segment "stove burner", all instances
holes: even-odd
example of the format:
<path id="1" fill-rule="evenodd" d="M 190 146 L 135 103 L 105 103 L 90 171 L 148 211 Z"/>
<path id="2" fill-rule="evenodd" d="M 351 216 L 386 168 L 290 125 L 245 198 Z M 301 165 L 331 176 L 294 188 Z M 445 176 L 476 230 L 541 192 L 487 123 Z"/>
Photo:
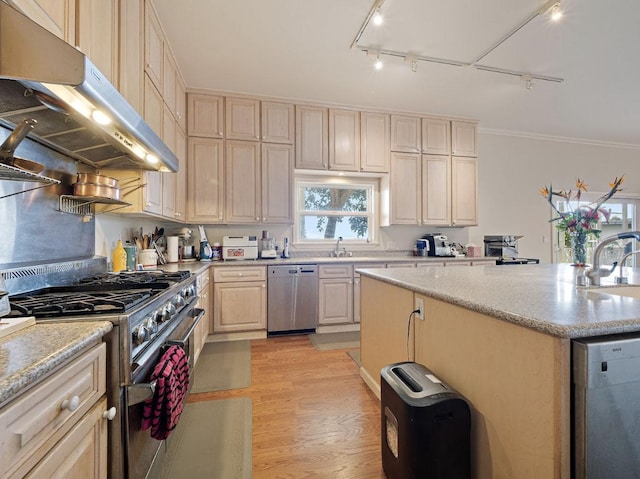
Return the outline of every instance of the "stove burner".
<path id="1" fill-rule="evenodd" d="M 11 311 L 9 317 L 31 316 L 42 317 L 90 314 L 120 313 L 125 312 L 154 295 L 156 291 L 150 289 L 124 290 L 93 292 L 89 293 L 79 292 L 47 292 L 37 291 L 33 293 L 21 295 L 10 298 Z"/>
<path id="2" fill-rule="evenodd" d="M 123 285 L 127 287 L 132 287 L 138 285 L 142 285 L 162 289 L 169 287 L 171 283 L 176 283 L 188 278 L 191 275 L 189 271 L 166 272 L 160 271 L 140 271 L 138 272 L 108 273 L 80 280 L 77 284 L 79 286 L 90 286 L 97 285 L 102 286 L 106 285 L 111 288 L 114 285 Z"/>

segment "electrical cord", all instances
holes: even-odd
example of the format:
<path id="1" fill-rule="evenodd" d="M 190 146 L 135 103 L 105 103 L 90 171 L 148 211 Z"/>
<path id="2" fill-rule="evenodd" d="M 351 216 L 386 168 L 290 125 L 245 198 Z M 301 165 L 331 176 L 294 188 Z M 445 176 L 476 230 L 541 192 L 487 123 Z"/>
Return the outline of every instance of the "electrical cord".
<path id="1" fill-rule="evenodd" d="M 420 309 L 416 309 L 410 313 L 408 320 L 407 335 L 406 345 L 407 355 L 407 361 L 410 361 L 410 357 L 409 344 L 410 335 L 411 321 L 416 313 L 420 313 Z"/>

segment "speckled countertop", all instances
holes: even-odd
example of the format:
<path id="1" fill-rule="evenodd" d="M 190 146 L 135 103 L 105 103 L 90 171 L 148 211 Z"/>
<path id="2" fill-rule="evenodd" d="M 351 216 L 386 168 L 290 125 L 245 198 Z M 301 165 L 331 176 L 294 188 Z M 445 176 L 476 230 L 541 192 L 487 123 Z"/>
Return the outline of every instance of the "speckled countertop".
<path id="1" fill-rule="evenodd" d="M 466 268 L 443 268 L 439 267 L 378 269 L 359 269 L 361 275 L 367 276 L 506 321 L 559 337 L 570 338 L 587 337 L 640 331 L 640 299 L 624 296 L 617 294 L 613 276 L 602 280 L 602 288 L 575 287 L 575 276 L 583 271 L 567 264 L 549 265 L 478 266 Z M 640 271 L 624 268 L 630 285 L 640 285 Z M 640 298 L 640 286 L 637 292 L 629 293 Z"/>
<path id="2" fill-rule="evenodd" d="M 6 336 L 0 339 L 0 405 L 4 404 L 25 389 L 47 376 L 61 365 L 88 347 L 101 341 L 102 337 L 113 329 L 112 322 L 100 321 L 87 322 L 39 323 Z"/>

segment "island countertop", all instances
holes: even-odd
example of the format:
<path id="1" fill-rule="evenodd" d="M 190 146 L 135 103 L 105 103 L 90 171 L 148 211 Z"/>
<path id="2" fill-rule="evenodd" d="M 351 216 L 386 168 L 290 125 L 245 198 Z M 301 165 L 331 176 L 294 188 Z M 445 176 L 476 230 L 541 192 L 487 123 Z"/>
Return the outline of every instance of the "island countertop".
<path id="1" fill-rule="evenodd" d="M 535 265 L 481 266 L 466 268 L 445 268 L 437 267 L 382 269 L 358 268 L 360 274 L 499 319 L 561 338 L 578 338 L 640 331 L 640 293 L 640 285 L 636 298 L 616 294 L 613 277 L 619 274 L 619 269 L 610 277 L 602 280 L 601 288 L 575 286 L 575 277 L 585 271 L 567 264 L 553 265 Z M 629 288 L 640 284 L 640 273 L 625 268 L 625 273 L 629 280 Z"/>

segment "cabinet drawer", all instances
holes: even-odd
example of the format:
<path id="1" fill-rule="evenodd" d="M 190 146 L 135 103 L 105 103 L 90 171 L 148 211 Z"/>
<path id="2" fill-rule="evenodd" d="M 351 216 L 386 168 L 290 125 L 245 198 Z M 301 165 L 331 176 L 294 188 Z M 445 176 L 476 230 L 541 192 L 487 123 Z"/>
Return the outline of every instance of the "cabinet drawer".
<path id="1" fill-rule="evenodd" d="M 354 270 L 359 269 L 363 269 L 382 268 L 386 268 L 386 264 L 384 263 L 363 263 L 361 264 L 355 264 L 353 265 L 354 271 L 354 275 L 353 273 L 354 278 L 359 278 L 360 274 Z"/>
<path id="2" fill-rule="evenodd" d="M 102 343 L 68 365 L 13 401 L 0 412 L 0 437 L 2 441 L 0 456 L 0 477 L 9 477 L 19 471 L 21 477 L 43 458 L 53 446 L 68 432 L 106 391 L 106 345 Z"/>
<path id="3" fill-rule="evenodd" d="M 352 277 L 353 273 L 353 264 L 339 264 L 337 265 L 323 265 L 319 266 L 319 278 L 348 278 Z"/>
<path id="4" fill-rule="evenodd" d="M 253 281 L 262 281 L 266 280 L 266 267 L 222 267 L 214 269 L 214 282 L 230 282 Z"/>

